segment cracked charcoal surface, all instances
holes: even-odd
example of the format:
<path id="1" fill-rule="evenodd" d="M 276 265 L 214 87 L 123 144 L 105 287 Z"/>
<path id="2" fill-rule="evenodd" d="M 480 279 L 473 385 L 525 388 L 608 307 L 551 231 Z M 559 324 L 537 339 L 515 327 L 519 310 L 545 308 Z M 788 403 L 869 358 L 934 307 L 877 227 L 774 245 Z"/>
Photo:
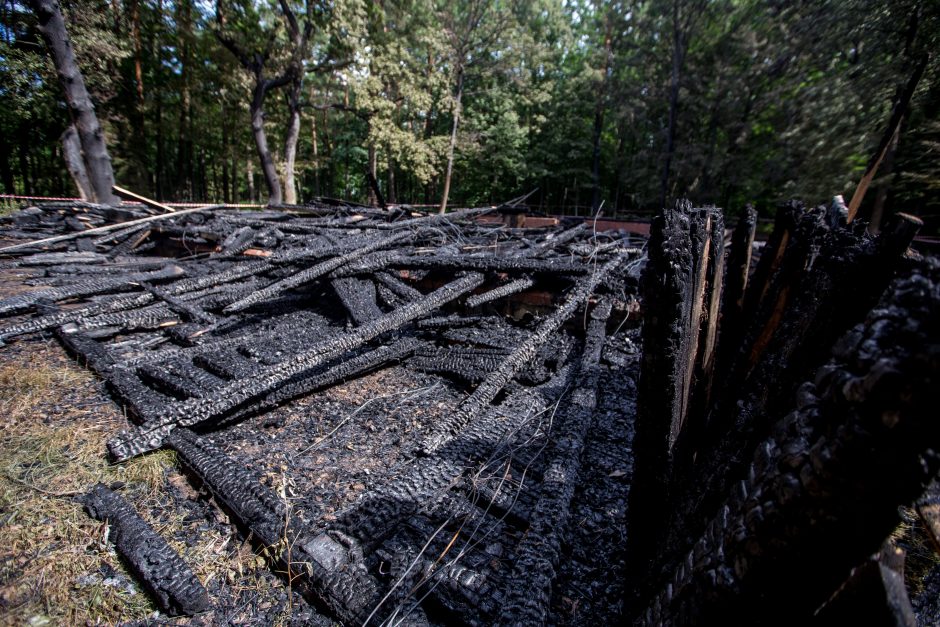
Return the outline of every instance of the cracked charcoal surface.
<path id="1" fill-rule="evenodd" d="M 98 520 L 107 521 L 110 529 L 109 538 L 113 541 L 118 552 L 130 565 L 132 570 L 143 582 L 162 610 L 172 615 L 178 614 L 193 615 L 207 610 L 211 604 L 208 593 L 185 562 L 136 512 L 123 498 L 100 483 L 80 499 L 90 515 Z"/>
<path id="2" fill-rule="evenodd" d="M 726 347 L 718 321 L 723 227 L 720 211 L 682 206 L 673 218 L 673 238 L 655 234 L 642 282 L 643 252 L 620 232 L 596 230 L 590 220 L 528 229 L 474 221 L 489 208 L 420 217 L 406 209 L 380 211 L 338 202 L 246 213 L 216 209 L 73 241 L 0 260 L 0 270 L 28 278 L 27 291 L 4 292 L 0 337 L 24 351 L 49 330 L 84 364 L 99 374 L 134 426 L 110 440 L 114 460 L 163 446 L 175 449 L 191 483 L 207 496 L 175 504 L 209 528 L 226 520 L 226 531 L 266 549 L 268 574 L 293 588 L 293 622 L 380 624 L 391 618 L 410 624 L 616 624 L 636 620 L 691 625 L 698 616 L 801 618 L 814 594 L 830 595 L 839 578 L 821 555 L 868 555 L 890 528 L 887 502 L 910 493 L 925 471 L 899 462 L 916 444 L 906 425 L 921 424 L 912 408 L 887 409 L 902 430 L 877 441 L 891 458 L 863 464 L 854 456 L 862 430 L 839 423 L 843 406 L 884 409 L 917 341 L 923 342 L 924 294 L 887 299 L 870 333 L 836 355 L 842 364 L 800 397 L 801 435 L 753 432 L 753 438 L 772 438 L 785 465 L 758 463 L 705 531 L 683 526 L 690 465 L 661 473 L 681 489 L 658 510 L 629 508 L 636 465 L 639 484 L 650 484 L 649 446 L 681 442 L 686 424 L 702 426 L 713 377 L 729 389 L 768 393 L 743 399 L 750 413 L 789 412 L 797 372 L 780 375 L 772 360 L 741 362 L 752 346 L 805 361 L 828 359 L 827 317 L 865 314 L 877 285 L 918 265 L 898 261 L 911 229 L 887 227 L 888 236 L 859 245 L 856 232 L 826 221 L 826 213 L 792 204 L 778 214 L 788 238 L 774 234 L 749 282 L 760 290 L 724 289 L 726 320 L 738 315 L 738 338 Z M 14 216 L 29 238 L 68 231 L 65 205 Z M 782 293 L 795 306 L 778 321 L 785 334 L 808 338 L 798 347 L 760 335 Z M 639 387 L 641 405 L 657 395 L 668 419 L 633 439 Z M 888 466 L 856 504 L 859 486 L 834 481 L 840 471 Z M 641 599 L 627 549 L 634 537 L 652 550 Z M 848 531 L 828 523 L 808 532 L 805 516 L 847 515 L 868 522 Z M 729 417 L 715 414 L 713 440 L 691 440 L 687 452 L 707 460 Z M 675 523 L 655 541 L 641 527 L 627 528 L 630 514 L 653 525 L 672 516 Z M 910 600 L 924 617 L 936 609 L 925 594 L 936 586 L 934 573 Z M 666 266 L 677 271 L 657 304 L 652 284 L 668 276 Z M 837 307 L 806 301 L 812 291 L 834 294 Z M 781 492 L 787 472 L 811 487 Z M 245 610 L 260 625 L 275 616 L 254 608 Z M 707 476 L 696 496 L 729 478 Z M 872 431 L 878 422 L 859 409 L 859 424 Z M 779 390 L 760 390 L 767 380 L 780 380 Z M 845 356 L 857 354 L 868 361 L 845 365 Z M 123 214 L 100 211 L 99 224 Z M 663 355 L 673 355 L 673 366 L 662 371 Z M 747 266 L 735 260 L 734 270 L 743 279 Z M 907 336 L 892 335 L 904 319 Z M 785 464 L 806 454 L 797 470 Z"/>
<path id="3" fill-rule="evenodd" d="M 693 615 L 705 621 L 718 616 L 734 624 L 759 615 L 758 608 L 774 602 L 776 616 L 767 620 L 785 622 L 809 616 L 822 601 L 818 592 L 837 585 L 849 568 L 874 552 L 898 521 L 897 505 L 915 499 L 940 465 L 931 449 L 940 444 L 940 430 L 933 415 L 938 389 L 937 339 L 940 335 L 940 266 L 933 264 L 895 282 L 865 322 L 851 329 L 837 344 L 830 362 L 799 390 L 798 409 L 776 423 L 772 436 L 757 447 L 748 476 L 724 505 L 673 576 L 668 592 L 654 598 L 643 619 L 646 624 L 684 623 Z M 869 521 L 865 526 L 850 524 L 856 519 Z"/>

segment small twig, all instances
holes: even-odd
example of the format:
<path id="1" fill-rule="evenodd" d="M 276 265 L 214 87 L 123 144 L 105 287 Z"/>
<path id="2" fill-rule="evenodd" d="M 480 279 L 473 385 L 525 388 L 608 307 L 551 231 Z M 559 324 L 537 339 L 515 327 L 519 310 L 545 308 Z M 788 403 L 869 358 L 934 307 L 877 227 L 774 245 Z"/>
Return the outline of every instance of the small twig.
<path id="1" fill-rule="evenodd" d="M 73 497 L 83 493 L 84 491 L 80 490 L 74 491 L 64 491 L 58 492 L 46 490 L 30 483 L 17 478 L 8 474 L 7 473 L 7 478 L 23 486 L 49 496 L 61 498 L 69 497 Z"/>

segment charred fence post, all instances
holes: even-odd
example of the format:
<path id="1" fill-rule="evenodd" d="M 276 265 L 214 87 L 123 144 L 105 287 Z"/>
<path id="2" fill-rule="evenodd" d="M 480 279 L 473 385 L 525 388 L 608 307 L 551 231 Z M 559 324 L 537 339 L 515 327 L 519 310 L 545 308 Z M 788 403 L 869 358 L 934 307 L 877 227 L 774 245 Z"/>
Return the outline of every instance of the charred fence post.
<path id="1" fill-rule="evenodd" d="M 891 280 L 917 228 L 917 221 L 901 216 L 898 223 L 875 241 L 840 228 L 830 230 L 822 221 L 823 211 L 805 213 L 790 236 L 790 247 L 778 267 L 777 276 L 739 354 L 741 370 L 733 372 L 712 409 L 712 417 L 700 455 L 673 502 L 674 512 L 682 514 L 671 522 L 669 551 L 684 551 L 712 517 L 732 485 L 743 478 L 753 451 L 783 414 L 798 386 L 826 361 L 833 339 L 842 335 L 875 304 Z M 662 566 L 669 567 L 671 560 L 664 560 Z"/>
<path id="2" fill-rule="evenodd" d="M 795 410 L 775 425 L 772 435 L 757 448 L 745 479 L 738 483 L 667 584 L 638 622 L 645 625 L 742 624 L 799 624 L 809 620 L 854 567 L 875 552 L 899 521 L 897 506 L 914 501 L 939 468 L 940 422 L 935 419 L 940 393 L 940 266 L 933 262 L 915 270 L 911 277 L 896 281 L 865 322 L 854 327 L 837 344 L 830 362 L 820 369 L 814 381 L 801 386 Z"/>
<path id="3" fill-rule="evenodd" d="M 720 344 L 718 369 L 726 371 L 729 359 L 734 357 L 734 352 L 740 345 L 742 339 L 744 320 L 744 302 L 747 289 L 757 223 L 757 212 L 748 204 L 733 232 L 726 267 L 723 301 L 721 308 L 722 328 L 720 334 Z"/>
<path id="4" fill-rule="evenodd" d="M 724 242 L 725 227 L 721 211 L 716 209 L 705 209 L 707 232 L 703 235 L 706 239 L 697 268 L 697 287 L 690 324 L 690 332 L 695 333 L 699 324 L 694 367 L 688 400 L 689 406 L 687 413 L 691 414 L 689 436 L 692 441 L 691 452 L 694 456 L 705 425 L 704 421 L 711 401 L 714 375 L 716 365 L 720 307 L 723 292 L 725 259 Z"/>
<path id="5" fill-rule="evenodd" d="M 98 484 L 90 492 L 79 499 L 93 518 L 109 523 L 111 537 L 118 552 L 153 595 L 160 609 L 172 615 L 180 614 L 193 615 L 209 609 L 210 601 L 206 590 L 180 556 L 136 512 L 126 500 L 103 485 Z"/>
<path id="6" fill-rule="evenodd" d="M 700 427 L 703 411 L 691 404 L 694 388 L 707 396 L 709 384 L 705 379 L 712 369 L 717 329 L 717 307 L 721 292 L 723 257 L 723 223 L 720 211 L 713 209 L 692 210 L 688 203 L 679 203 L 675 209 L 666 210 L 653 221 L 648 249 L 648 262 L 641 279 L 646 314 L 642 335 L 644 345 L 638 388 L 638 411 L 634 444 L 635 463 L 634 478 L 630 493 L 628 561 L 638 582 L 647 575 L 662 548 L 671 508 L 671 496 L 681 469 L 690 464 L 694 447 L 693 436 Z"/>

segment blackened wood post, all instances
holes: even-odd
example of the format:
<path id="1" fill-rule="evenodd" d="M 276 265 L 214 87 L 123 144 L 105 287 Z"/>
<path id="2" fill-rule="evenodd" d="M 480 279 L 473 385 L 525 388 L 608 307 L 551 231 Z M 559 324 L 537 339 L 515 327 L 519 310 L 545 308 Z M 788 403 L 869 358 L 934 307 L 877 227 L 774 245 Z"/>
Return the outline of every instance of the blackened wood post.
<path id="1" fill-rule="evenodd" d="M 899 522 L 898 505 L 912 503 L 940 467 L 940 421 L 935 420 L 940 394 L 940 343 L 940 272 L 935 264 L 924 264 L 911 276 L 896 282 L 864 323 L 856 326 L 838 342 L 830 360 L 812 380 L 801 386 L 796 409 L 775 424 L 772 434 L 756 448 L 750 467 L 661 591 L 650 604 L 638 624 L 754 624 L 758 618 L 772 624 L 805 624 L 845 578 L 850 568 L 874 553 Z"/>
<path id="2" fill-rule="evenodd" d="M 773 276 L 780 265 L 798 219 L 803 214 L 804 210 L 803 204 L 794 200 L 779 207 L 776 216 L 773 230 L 761 253 L 761 255 L 743 299 L 743 311 L 746 318 L 751 317 L 760 306 L 770 288 Z"/>
<path id="3" fill-rule="evenodd" d="M 916 231 L 917 221 L 902 216 L 876 240 L 861 238 L 846 229 L 815 229 L 815 219 L 808 213 L 794 232 L 792 240 L 793 250 L 787 252 L 773 292 L 787 297 L 781 305 L 778 297 L 768 298 L 763 313 L 757 321 L 759 330 L 768 334 L 756 361 L 745 377 L 724 388 L 716 413 L 718 417 L 709 424 L 710 430 L 694 470 L 675 495 L 673 508 L 682 515 L 681 526 L 675 519 L 669 533 L 671 550 L 681 547 L 698 534 L 717 509 L 731 487 L 746 476 L 748 460 L 776 420 L 782 416 L 800 383 L 808 378 L 825 362 L 833 341 L 861 319 L 876 303 L 892 279 Z"/>
<path id="4" fill-rule="evenodd" d="M 743 315 L 745 294 L 747 287 L 757 223 L 757 212 L 748 204 L 733 232 L 726 264 L 723 301 L 721 309 L 722 328 L 720 332 L 719 349 L 719 371 L 725 371 L 741 343 L 744 321 Z"/>
<path id="5" fill-rule="evenodd" d="M 685 400 L 682 392 L 692 364 L 691 339 L 688 328 L 694 284 L 692 273 L 694 261 L 688 207 L 678 204 L 676 209 L 667 209 L 652 221 L 647 263 L 641 278 L 641 292 L 644 296 L 643 348 L 638 386 L 638 410 L 634 443 L 635 467 L 628 512 L 628 561 L 630 570 L 639 580 L 648 572 L 659 550 L 668 507 L 674 460 L 674 448 L 681 431 Z"/>
<path id="6" fill-rule="evenodd" d="M 206 590 L 186 563 L 151 526 L 146 523 L 126 500 L 103 485 L 99 484 L 80 499 L 91 516 L 109 524 L 111 538 L 119 554 L 123 557 L 153 595 L 160 609 L 172 615 L 180 614 L 191 615 L 210 609 L 210 600 Z"/>
<path id="7" fill-rule="evenodd" d="M 699 436 L 705 429 L 704 423 L 711 400 L 717 359 L 717 342 L 719 333 L 720 307 L 723 292 L 725 260 L 724 243 L 725 230 L 722 212 L 717 209 L 709 209 L 710 219 L 710 229 L 708 234 L 707 259 L 704 276 L 704 288 L 701 299 L 701 315 L 698 345 L 694 375 L 695 379 L 690 402 L 690 410 L 691 416 L 690 435 L 694 440 L 692 449 L 697 449 L 700 443 Z"/>

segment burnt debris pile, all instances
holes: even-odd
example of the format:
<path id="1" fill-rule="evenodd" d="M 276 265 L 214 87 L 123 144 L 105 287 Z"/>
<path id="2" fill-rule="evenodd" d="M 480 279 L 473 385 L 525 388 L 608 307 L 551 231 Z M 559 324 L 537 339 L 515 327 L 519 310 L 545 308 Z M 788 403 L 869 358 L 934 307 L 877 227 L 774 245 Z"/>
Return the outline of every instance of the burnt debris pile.
<path id="1" fill-rule="evenodd" d="M 903 505 L 913 503 L 936 472 L 940 425 L 936 420 L 940 268 L 906 253 L 918 223 L 902 215 L 877 238 L 846 222 L 838 207 L 807 209 L 795 202 L 780 208 L 768 242 L 755 246 L 756 214 L 748 209 L 731 231 L 720 210 L 679 205 L 654 219 L 649 240 L 639 247 L 620 231 L 598 231 L 590 221 L 532 226 L 516 207 L 469 209 L 443 215 L 424 215 L 332 203 L 245 213 L 212 206 L 166 214 L 83 205 L 38 207 L 13 216 L 4 234 L 17 240 L 0 247 L 0 271 L 30 271 L 30 289 L 0 300 L 0 339 L 7 343 L 51 333 L 105 380 L 132 420 L 108 442 L 108 454 L 116 463 L 164 447 L 174 449 L 193 481 L 204 487 L 323 618 L 349 624 L 605 624 L 627 620 L 642 624 L 787 623 L 862 615 L 897 618 L 937 615 L 937 602 L 905 596 L 898 554 L 882 547 Z M 86 500 L 93 515 L 120 518 L 119 528 L 141 530 L 123 549 L 131 565 L 144 554 L 151 567 L 137 569 L 166 610 L 191 613 L 212 604 L 185 564 L 118 496 L 98 488 Z"/>
<path id="2" fill-rule="evenodd" d="M 13 216 L 7 235 L 19 238 L 0 247 L 0 268 L 31 273 L 28 290 L 0 300 L 0 338 L 7 344 L 50 333 L 104 379 L 131 422 L 108 442 L 108 454 L 116 463 L 164 446 L 174 449 L 183 465 L 270 558 L 272 570 L 285 576 L 320 613 L 346 624 L 527 622 L 555 615 L 615 617 L 623 593 L 622 542 L 628 483 L 638 325 L 636 295 L 642 250 L 621 233 L 572 222 L 525 229 L 506 227 L 498 208 L 469 209 L 438 216 L 343 206 L 319 206 L 250 212 L 211 208 L 150 216 L 126 215 L 124 221 L 87 234 L 44 217 L 64 210 L 41 206 Z M 173 556 L 150 574 L 162 608 L 185 612 L 202 607 L 188 570 Z M 142 525 L 127 504 L 89 507 L 96 515 L 126 518 L 124 529 Z M 167 552 L 126 543 L 128 563 Z M 116 502 L 112 495 L 92 494 L 87 502 Z M 621 574 L 613 578 L 596 577 L 611 567 Z M 186 591 L 190 598 L 174 599 L 171 590 Z M 287 484 L 271 484 L 275 472 Z"/>

